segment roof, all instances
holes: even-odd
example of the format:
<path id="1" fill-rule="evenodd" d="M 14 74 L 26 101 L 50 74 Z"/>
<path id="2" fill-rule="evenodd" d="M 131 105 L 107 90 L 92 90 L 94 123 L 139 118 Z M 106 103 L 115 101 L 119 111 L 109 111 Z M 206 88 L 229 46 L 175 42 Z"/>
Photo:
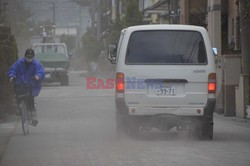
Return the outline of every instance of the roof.
<path id="1" fill-rule="evenodd" d="M 204 27 L 189 25 L 173 24 L 153 24 L 149 25 L 145 25 L 133 26 L 127 28 L 127 31 L 131 31 L 132 33 L 132 31 L 147 30 L 186 30 L 203 32 L 207 32 L 207 31 Z"/>

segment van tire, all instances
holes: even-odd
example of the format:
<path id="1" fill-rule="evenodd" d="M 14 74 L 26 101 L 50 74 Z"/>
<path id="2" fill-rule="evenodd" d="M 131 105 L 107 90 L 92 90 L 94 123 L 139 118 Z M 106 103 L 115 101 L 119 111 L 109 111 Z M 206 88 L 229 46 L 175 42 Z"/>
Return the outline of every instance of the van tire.
<path id="1" fill-rule="evenodd" d="M 62 75 L 60 78 L 61 87 L 62 86 L 68 86 L 69 84 L 69 82 L 68 75 Z"/>
<path id="2" fill-rule="evenodd" d="M 213 138 L 213 120 L 212 118 L 204 117 L 202 119 L 201 126 L 201 130 L 202 128 L 201 133 L 201 139 L 208 140 L 212 140 Z"/>
<path id="3" fill-rule="evenodd" d="M 132 116 L 129 116 L 128 122 L 129 120 L 128 132 L 129 136 L 134 137 L 138 137 L 140 134 L 140 126 L 137 118 Z"/>
<path id="4" fill-rule="evenodd" d="M 201 117 L 196 121 L 194 122 L 192 128 L 191 132 L 195 134 L 199 139 L 204 140 L 212 140 L 213 138 L 213 125 L 211 120 L 213 119 L 205 117 Z"/>

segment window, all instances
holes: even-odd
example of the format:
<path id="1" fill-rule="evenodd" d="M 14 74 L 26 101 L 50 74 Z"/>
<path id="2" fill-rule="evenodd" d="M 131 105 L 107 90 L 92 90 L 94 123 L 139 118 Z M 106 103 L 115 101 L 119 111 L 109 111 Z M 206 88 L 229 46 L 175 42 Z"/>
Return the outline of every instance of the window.
<path id="1" fill-rule="evenodd" d="M 65 56 L 66 52 L 65 47 L 62 45 L 36 45 L 34 48 L 35 53 L 38 54 L 46 54 L 44 53 L 51 54 L 64 54 Z"/>
<path id="2" fill-rule="evenodd" d="M 131 36 L 129 41 L 127 50 L 125 63 L 129 65 L 138 64 L 142 64 L 140 65 L 147 64 L 207 64 L 207 58 L 206 51 L 204 43 L 202 36 L 199 32 L 193 31 L 181 31 L 177 30 L 173 31 L 174 30 L 163 31 L 156 30 L 154 31 L 140 31 L 134 32 Z"/>

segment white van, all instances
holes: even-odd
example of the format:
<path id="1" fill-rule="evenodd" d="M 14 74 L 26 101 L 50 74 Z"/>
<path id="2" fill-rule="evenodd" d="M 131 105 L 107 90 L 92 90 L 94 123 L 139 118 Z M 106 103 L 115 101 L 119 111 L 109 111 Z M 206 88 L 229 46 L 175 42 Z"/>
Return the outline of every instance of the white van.
<path id="1" fill-rule="evenodd" d="M 201 27 L 184 25 L 145 25 L 141 26 L 135 26 L 122 30 L 117 50 L 113 45 L 109 45 L 109 58 L 112 63 L 116 63 L 116 108 L 117 130 L 118 134 L 125 132 L 136 134 L 143 130 L 148 130 L 154 127 L 166 132 L 175 126 L 178 130 L 190 129 L 196 133 L 202 138 L 209 139 L 213 139 L 213 114 L 215 106 L 216 79 L 214 53 L 206 29 Z"/>

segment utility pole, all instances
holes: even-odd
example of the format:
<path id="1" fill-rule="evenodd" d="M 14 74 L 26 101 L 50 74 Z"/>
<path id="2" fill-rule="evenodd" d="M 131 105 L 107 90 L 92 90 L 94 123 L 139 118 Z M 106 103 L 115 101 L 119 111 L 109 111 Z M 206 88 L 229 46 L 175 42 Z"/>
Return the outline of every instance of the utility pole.
<path id="1" fill-rule="evenodd" d="M 56 25 L 56 6 L 55 2 L 52 2 L 53 8 L 53 24 Z"/>
<path id="2" fill-rule="evenodd" d="M 101 37 L 101 4 L 100 0 L 97 0 L 97 13 L 96 15 L 97 19 L 96 17 L 97 21 L 96 19 L 97 23 L 97 40 L 99 41 Z"/>
<path id="3" fill-rule="evenodd" d="M 82 23 L 83 25 L 82 18 L 82 6 L 79 6 L 79 21 L 78 34 L 76 38 L 76 55 L 79 55 L 80 54 L 81 42 L 81 38 L 83 34 L 83 27 Z"/>

